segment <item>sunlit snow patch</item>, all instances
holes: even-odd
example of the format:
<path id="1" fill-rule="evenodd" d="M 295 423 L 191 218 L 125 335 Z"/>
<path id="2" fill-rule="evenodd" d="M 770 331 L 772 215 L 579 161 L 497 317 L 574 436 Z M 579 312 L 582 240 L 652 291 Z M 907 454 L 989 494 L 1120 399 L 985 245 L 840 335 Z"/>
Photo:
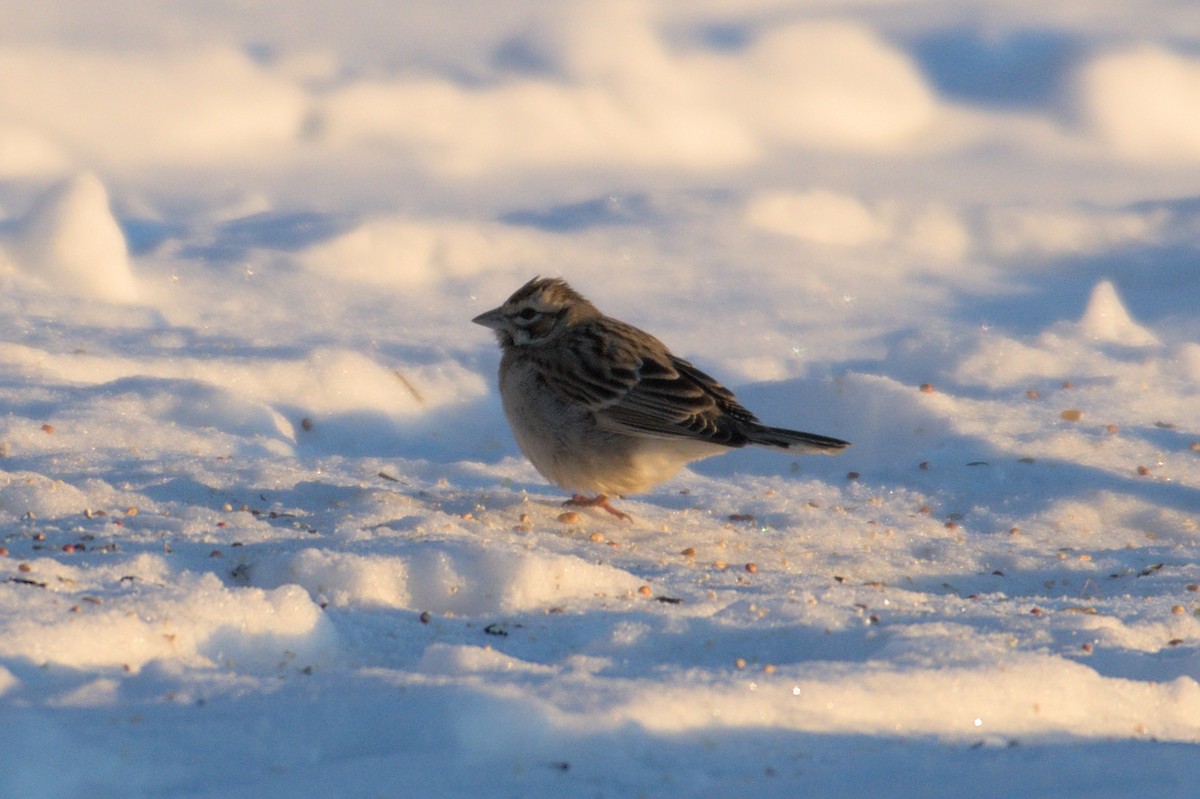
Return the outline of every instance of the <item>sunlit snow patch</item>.
<path id="1" fill-rule="evenodd" d="M 286 653 L 316 659 L 332 645 L 336 632 L 306 592 L 293 585 L 267 590 L 256 588 L 227 588 L 215 574 L 174 573 L 162 557 L 144 555 L 101 569 L 79 569 L 45 558 L 32 561 L 22 576 L 36 586 L 18 583 L 0 584 L 4 606 L 21 609 L 0 620 L 0 656 L 78 668 L 122 668 L 134 671 L 153 660 L 174 660 L 197 666 L 235 665 L 240 669 L 272 669 Z M 96 602 L 85 599 L 106 591 L 106 601 Z"/>
<path id="2" fill-rule="evenodd" d="M 94 174 L 85 173 L 57 186 L 45 194 L 24 219 L 13 237 L 9 247 L 20 269 L 60 291 L 115 302 L 134 302 L 140 293 L 132 270 L 125 238 L 112 213 L 106 188 Z"/>
<path id="3" fill-rule="evenodd" d="M 261 572 L 268 583 L 297 582 L 319 599 L 340 606 L 380 606 L 470 615 L 498 612 L 518 612 L 601 595 L 618 596 L 635 590 L 641 583 L 635 576 L 610 566 L 594 564 L 577 557 L 544 552 L 450 545 L 442 543 L 416 543 L 397 556 L 363 555 L 309 548 L 292 557 L 279 572 Z"/>
<path id="4" fill-rule="evenodd" d="M 1096 284 L 1092 291 L 1086 310 L 1079 323 L 1080 330 L 1085 335 L 1095 340 L 1134 346 L 1151 346 L 1159 343 L 1157 337 L 1151 332 L 1134 321 L 1124 306 L 1112 282 L 1108 280 L 1102 280 Z"/>

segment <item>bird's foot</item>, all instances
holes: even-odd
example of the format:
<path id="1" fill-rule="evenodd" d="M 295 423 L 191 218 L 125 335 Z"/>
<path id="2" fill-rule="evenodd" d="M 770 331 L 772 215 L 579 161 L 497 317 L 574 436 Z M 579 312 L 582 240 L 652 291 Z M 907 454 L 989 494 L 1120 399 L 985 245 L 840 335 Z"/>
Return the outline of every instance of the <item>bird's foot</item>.
<path id="1" fill-rule="evenodd" d="M 587 507 L 599 507 L 611 514 L 625 521 L 632 521 L 632 517 L 611 505 L 607 496 L 602 494 L 590 498 L 576 493 L 571 499 L 566 500 L 563 504 L 564 506 Z"/>

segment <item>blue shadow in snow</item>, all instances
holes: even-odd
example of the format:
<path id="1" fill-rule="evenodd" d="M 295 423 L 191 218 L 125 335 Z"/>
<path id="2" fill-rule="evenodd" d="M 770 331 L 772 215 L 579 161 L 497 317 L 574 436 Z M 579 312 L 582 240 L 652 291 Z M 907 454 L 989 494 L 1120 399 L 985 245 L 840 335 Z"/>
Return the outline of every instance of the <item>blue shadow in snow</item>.
<path id="1" fill-rule="evenodd" d="M 1137 322 L 1151 327 L 1164 341 L 1194 337 L 1200 329 L 1195 310 L 1200 291 L 1200 270 L 1195 269 L 1200 252 L 1194 243 L 1181 242 L 1116 248 L 1107 252 L 1069 256 L 1045 260 L 1041 269 L 1027 262 L 1011 280 L 1016 290 L 1003 296 L 985 297 L 961 297 L 953 314 L 958 320 L 972 324 L 985 323 L 1016 335 L 1035 335 L 1055 323 L 1079 320 L 1085 311 L 1092 286 L 1103 279 L 1112 280 L 1123 304 Z"/>
<path id="2" fill-rule="evenodd" d="M 212 241 L 201 244 L 189 244 L 182 249 L 181 256 L 211 261 L 223 261 L 235 259 L 248 250 L 259 248 L 290 252 L 297 251 L 346 231 L 350 222 L 342 217 L 308 211 L 282 213 L 266 212 L 232 220 L 219 226 Z"/>
<path id="3" fill-rule="evenodd" d="M 232 259 L 253 248 L 261 248 L 285 251 L 296 251 L 343 232 L 348 226 L 347 220 L 334 216 L 308 211 L 279 213 L 269 212 L 256 214 L 228 221 L 217 227 L 213 239 L 205 243 L 188 243 L 181 250 L 182 256 L 212 261 Z M 168 240 L 186 238 L 191 231 L 182 223 L 140 218 L 123 218 L 118 221 L 132 255 L 139 256 L 152 252 Z"/>
<path id="4" fill-rule="evenodd" d="M 551 57 L 547 54 L 533 41 L 525 37 L 517 36 L 501 42 L 491 55 L 490 62 L 491 66 L 503 72 L 525 75 L 547 76 L 556 73 L 556 68 Z"/>
<path id="5" fill-rule="evenodd" d="M 931 33 L 914 41 L 910 48 L 919 65 L 938 91 L 955 100 L 1007 108 L 1033 108 L 1046 106 L 1057 98 L 1065 80 L 1081 56 L 1082 49 L 1079 43 L 1066 32 L 1050 30 L 1026 30 L 995 37 L 986 36 L 975 30 L 959 29 Z"/>
<path id="6" fill-rule="evenodd" d="M 500 221 L 510 224 L 532 227 L 553 232 L 571 232 L 590 228 L 642 224 L 647 224 L 656 220 L 658 216 L 644 194 L 620 195 L 615 194 L 579 202 L 554 206 L 540 210 L 529 209 L 512 211 L 500 216 Z"/>

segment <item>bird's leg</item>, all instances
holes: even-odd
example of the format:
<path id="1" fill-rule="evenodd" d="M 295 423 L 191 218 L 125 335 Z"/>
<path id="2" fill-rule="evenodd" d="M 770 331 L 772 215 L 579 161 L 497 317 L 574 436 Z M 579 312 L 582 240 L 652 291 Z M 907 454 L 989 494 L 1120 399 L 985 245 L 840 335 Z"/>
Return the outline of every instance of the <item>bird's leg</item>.
<path id="1" fill-rule="evenodd" d="M 602 493 L 590 498 L 576 493 L 571 499 L 566 500 L 563 504 L 565 506 L 588 507 L 599 507 L 611 514 L 625 521 L 632 521 L 632 517 L 611 505 L 607 496 Z"/>

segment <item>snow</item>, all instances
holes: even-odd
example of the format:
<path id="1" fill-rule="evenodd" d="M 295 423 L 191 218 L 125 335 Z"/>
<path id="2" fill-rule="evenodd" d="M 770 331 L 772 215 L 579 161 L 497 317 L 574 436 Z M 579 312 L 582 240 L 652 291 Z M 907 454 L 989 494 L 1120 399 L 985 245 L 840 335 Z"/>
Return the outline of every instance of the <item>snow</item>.
<path id="1" fill-rule="evenodd" d="M 9 9 L 0 38 L 0 661 L 0 797 L 547 796 L 1193 796 L 1200 777 L 1200 382 L 1197 30 L 1190 4 L 1142 1 L 1089 10 L 1073 4 L 530 3 L 494 8 L 465 3 L 251 4 L 230 8 L 120 0 L 116 4 Z M 563 276 L 604 310 L 647 329 L 727 384 L 766 422 L 849 439 L 853 447 L 828 459 L 743 450 L 700 462 L 651 492 L 620 501 L 632 523 L 584 508 L 571 514 L 515 448 L 495 394 L 495 340 L 470 322 L 535 274 Z"/>
<path id="2" fill-rule="evenodd" d="M 1097 135 L 1118 151 L 1132 158 L 1181 163 L 1196 162 L 1200 157 L 1200 67 L 1200 58 L 1175 53 L 1162 47 L 1142 42 L 1097 58 L 1083 69 L 1080 76 L 1080 100 L 1084 119 Z"/>
<path id="3" fill-rule="evenodd" d="M 137 281 L 132 272 L 126 241 L 117 221 L 111 213 L 107 191 L 95 174 L 83 173 L 49 190 L 29 212 L 12 238 L 12 245 L 21 268 L 43 280 L 49 287 L 68 293 L 118 303 L 136 301 L 138 293 Z"/>

